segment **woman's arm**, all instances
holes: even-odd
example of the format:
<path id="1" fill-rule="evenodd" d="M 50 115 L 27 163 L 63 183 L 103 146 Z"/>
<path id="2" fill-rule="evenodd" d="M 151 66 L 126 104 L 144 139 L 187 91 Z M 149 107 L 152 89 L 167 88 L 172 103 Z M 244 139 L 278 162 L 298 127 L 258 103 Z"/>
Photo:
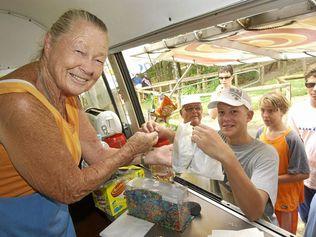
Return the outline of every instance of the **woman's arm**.
<path id="1" fill-rule="evenodd" d="M 146 152 L 157 140 L 157 134 L 138 134 L 133 136 L 126 145 L 114 153 L 109 153 L 100 147 L 96 150 L 94 156 L 92 150 L 88 147 L 89 143 L 84 139 L 82 146 L 83 156 L 92 163 L 88 168 L 80 169 L 74 161 L 64 142 L 58 127 L 52 114 L 32 95 L 25 93 L 15 93 L 13 94 L 1 95 L 0 106 L 0 141 L 4 146 L 9 155 L 10 159 L 14 166 L 24 179 L 37 191 L 53 199 L 63 203 L 71 203 L 79 200 L 92 191 L 100 186 L 120 166 L 132 161 L 134 155 L 140 152 Z M 99 162 L 95 162 L 98 156 L 105 156 L 106 158 Z M 85 134 L 81 132 L 80 138 Z"/>
<path id="2" fill-rule="evenodd" d="M 119 149 L 113 148 L 104 149 L 100 141 L 97 136 L 97 134 L 95 130 L 91 124 L 86 113 L 81 110 L 79 112 L 79 125 L 80 123 L 79 131 L 79 135 L 81 146 L 83 159 L 89 164 L 94 164 L 107 159 L 113 157 L 114 154 L 118 152 Z"/>
<path id="3" fill-rule="evenodd" d="M 88 164 L 93 164 L 101 161 L 102 160 L 111 159 L 117 153 L 119 149 L 113 148 L 104 149 L 97 137 L 96 131 L 95 131 L 87 117 L 86 113 L 80 111 L 79 117 L 80 119 L 80 139 L 82 146 L 83 156 L 85 160 Z M 173 146 L 171 145 L 161 147 L 152 149 L 148 152 L 142 154 L 138 154 L 133 157 L 131 164 L 141 164 L 141 156 L 143 156 L 144 162 L 149 165 L 154 164 L 159 164 L 164 165 L 171 166 L 172 150 Z M 127 165 L 131 163 L 127 163 L 123 165 Z"/>

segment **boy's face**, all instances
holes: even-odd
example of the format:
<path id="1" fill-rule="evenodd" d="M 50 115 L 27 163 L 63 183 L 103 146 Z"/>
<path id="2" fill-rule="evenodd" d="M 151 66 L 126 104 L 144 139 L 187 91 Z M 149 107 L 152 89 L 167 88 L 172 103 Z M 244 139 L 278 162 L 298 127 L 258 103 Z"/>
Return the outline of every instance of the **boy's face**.
<path id="1" fill-rule="evenodd" d="M 219 78 L 220 84 L 223 85 L 224 88 L 229 88 L 232 84 L 233 77 L 230 72 L 220 72 L 218 76 Z"/>
<path id="2" fill-rule="evenodd" d="M 265 125 L 268 127 L 273 127 L 277 125 L 282 122 L 283 112 L 281 112 L 281 110 L 274 107 L 274 106 L 267 104 L 263 104 L 260 106 L 261 112 L 261 116 Z"/>
<path id="3" fill-rule="evenodd" d="M 245 106 L 232 106 L 221 102 L 217 104 L 218 114 L 218 120 L 220 128 L 223 134 L 229 138 L 237 138 L 241 135 L 243 135 L 246 131 L 247 133 L 247 123 L 252 119 L 253 115 L 253 111 L 249 111 Z"/>
<path id="4" fill-rule="evenodd" d="M 308 78 L 307 77 L 306 84 L 305 82 L 307 89 L 307 91 L 312 101 L 312 103 L 315 103 L 316 105 L 316 84 L 312 84 L 315 83 L 316 83 L 316 77 L 312 76 Z"/>

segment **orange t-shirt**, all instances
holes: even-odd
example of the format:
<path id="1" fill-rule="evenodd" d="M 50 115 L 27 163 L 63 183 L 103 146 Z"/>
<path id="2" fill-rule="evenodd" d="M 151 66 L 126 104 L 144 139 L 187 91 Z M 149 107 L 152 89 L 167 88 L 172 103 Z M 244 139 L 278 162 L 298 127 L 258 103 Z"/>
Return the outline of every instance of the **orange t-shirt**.
<path id="1" fill-rule="evenodd" d="M 0 94 L 15 93 L 29 93 L 36 97 L 53 115 L 63 137 L 66 145 L 75 162 L 79 165 L 81 154 L 81 148 L 79 138 L 79 122 L 77 101 L 75 97 L 68 97 L 66 100 L 66 107 L 68 123 L 60 114 L 36 88 L 31 84 L 25 81 L 13 79 L 14 80 L 6 80 L 0 81 Z M 14 167 L 10 160 L 7 152 L 4 146 L 0 143 L 0 197 L 14 197 L 23 196 L 34 193 L 35 191 L 23 178 Z"/>
<path id="2" fill-rule="evenodd" d="M 277 198 L 275 206 L 275 210 L 280 211 L 292 211 L 296 210 L 299 204 L 303 202 L 304 198 L 304 190 L 303 181 L 298 181 L 300 182 L 284 183 L 278 184 L 278 191 Z M 291 156 L 290 152 L 289 145 L 286 140 L 286 136 L 287 137 L 291 131 L 291 129 L 288 129 L 282 134 L 278 137 L 274 139 L 268 139 L 266 136 L 266 129 L 265 127 L 260 135 L 259 139 L 265 143 L 273 146 L 277 151 L 279 155 L 279 170 L 278 174 L 280 175 L 289 173 L 289 160 Z M 295 159 L 299 159 L 302 157 L 295 157 Z M 303 157 L 305 159 L 307 158 Z"/>

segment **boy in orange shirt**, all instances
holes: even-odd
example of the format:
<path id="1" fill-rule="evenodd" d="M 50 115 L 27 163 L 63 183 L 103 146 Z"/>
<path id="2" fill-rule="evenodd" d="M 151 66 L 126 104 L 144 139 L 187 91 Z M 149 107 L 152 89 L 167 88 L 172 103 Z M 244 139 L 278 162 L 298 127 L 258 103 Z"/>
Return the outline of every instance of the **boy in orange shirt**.
<path id="1" fill-rule="evenodd" d="M 289 109 L 289 102 L 281 93 L 273 92 L 267 94 L 262 97 L 259 104 L 263 121 L 266 127 L 260 128 L 257 133 L 257 138 L 264 142 L 273 146 L 278 151 L 279 157 L 279 171 L 277 200 L 275 206 L 275 211 L 280 227 L 296 235 L 298 217 L 298 205 L 303 202 L 304 198 L 303 185 L 303 180 L 309 177 L 309 168 L 305 151 L 304 146 L 300 138 L 291 129 L 286 126 L 282 120 L 283 117 Z"/>

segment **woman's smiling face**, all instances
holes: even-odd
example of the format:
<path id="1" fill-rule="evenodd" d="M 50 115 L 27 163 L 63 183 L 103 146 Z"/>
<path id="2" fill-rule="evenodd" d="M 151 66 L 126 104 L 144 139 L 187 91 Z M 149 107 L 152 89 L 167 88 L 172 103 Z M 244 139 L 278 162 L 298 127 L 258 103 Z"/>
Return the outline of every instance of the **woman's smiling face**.
<path id="1" fill-rule="evenodd" d="M 78 95 L 90 89 L 95 83 L 101 75 L 103 69 L 103 65 L 108 53 L 108 42 L 107 33 L 103 31 L 92 23 L 82 20 L 77 20 L 72 25 L 70 30 L 60 36 L 53 42 L 49 34 L 46 36 L 44 49 L 47 60 L 47 69 L 49 74 L 53 79 L 56 84 L 58 89 L 65 95 Z"/>

